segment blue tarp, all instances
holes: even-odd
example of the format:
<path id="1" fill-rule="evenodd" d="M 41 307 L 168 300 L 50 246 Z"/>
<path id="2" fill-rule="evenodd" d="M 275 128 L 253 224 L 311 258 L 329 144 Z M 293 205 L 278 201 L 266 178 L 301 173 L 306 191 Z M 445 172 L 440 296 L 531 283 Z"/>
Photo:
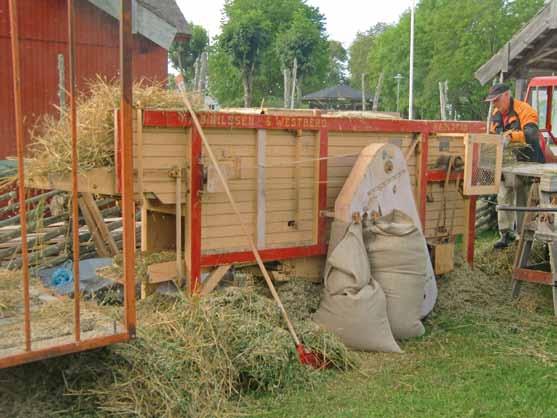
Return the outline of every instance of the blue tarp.
<path id="1" fill-rule="evenodd" d="M 80 288 L 82 292 L 96 292 L 100 290 L 114 285 L 113 281 L 107 280 L 97 276 L 96 271 L 99 268 L 109 266 L 113 263 L 111 258 L 95 258 L 93 259 L 81 260 L 79 264 L 80 276 Z M 58 294 L 65 295 L 73 293 L 73 264 L 70 260 L 62 265 L 46 269 L 40 270 L 38 274 L 43 284 L 47 287 L 53 290 Z"/>

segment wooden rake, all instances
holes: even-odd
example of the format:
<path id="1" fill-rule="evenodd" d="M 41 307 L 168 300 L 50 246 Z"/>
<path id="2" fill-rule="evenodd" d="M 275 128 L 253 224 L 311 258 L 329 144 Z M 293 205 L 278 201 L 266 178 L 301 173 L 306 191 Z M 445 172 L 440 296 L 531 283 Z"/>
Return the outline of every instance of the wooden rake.
<path id="1" fill-rule="evenodd" d="M 326 366 L 326 362 L 323 355 L 309 351 L 301 342 L 278 294 L 249 231 L 244 223 L 237 205 L 233 197 L 227 182 L 223 174 L 216 158 L 202 128 L 195 112 L 187 96 L 184 79 L 180 74 L 176 79 L 177 84 L 182 96 L 185 105 L 190 114 L 195 127 L 199 133 L 208 155 L 222 184 L 229 201 L 237 217 L 243 233 L 248 242 L 267 285 L 280 311 L 290 333 L 294 341 L 299 358 L 301 363 L 316 368 L 322 368 Z"/>

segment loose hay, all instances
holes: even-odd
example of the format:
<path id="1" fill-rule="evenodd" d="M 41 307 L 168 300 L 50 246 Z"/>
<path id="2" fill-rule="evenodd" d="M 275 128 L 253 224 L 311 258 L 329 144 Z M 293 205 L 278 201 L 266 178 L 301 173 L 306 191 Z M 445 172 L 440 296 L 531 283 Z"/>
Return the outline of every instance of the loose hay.
<path id="1" fill-rule="evenodd" d="M 97 168 L 114 166 L 114 109 L 119 108 L 120 96 L 119 84 L 99 77 L 88 84 L 86 91 L 77 98 L 77 117 L 79 168 L 84 171 Z M 28 175 L 33 176 L 43 176 L 53 173 L 62 174 L 71 172 L 71 137 L 70 116 L 67 110 L 61 110 L 61 116 L 47 115 L 40 117 L 31 133 L 30 158 L 28 162 Z M 148 82 L 143 80 L 135 84 L 133 92 L 134 104 L 139 107 L 146 107 L 164 109 L 183 109 L 183 104 L 180 94 L 176 91 L 168 90 L 163 84 Z"/>
<path id="2" fill-rule="evenodd" d="M 484 239 L 476 242 L 475 260 L 473 269 L 461 258 L 455 259 L 455 270 L 447 275 L 443 280 L 439 280 L 440 295 L 435 311 L 440 311 L 464 314 L 471 314 L 483 317 L 486 321 L 493 322 L 499 320 L 509 321 L 509 305 L 514 307 L 513 314 L 522 321 L 535 321 L 540 319 L 537 315 L 533 316 L 529 314 L 551 311 L 552 307 L 549 287 L 537 284 L 523 283 L 519 297 L 513 300 L 511 293 L 513 264 L 517 246 L 516 242 L 504 250 L 495 250 L 492 246 L 497 238 L 494 234 L 492 240 Z M 538 261 L 543 259 L 546 254 L 544 248 L 536 247 L 532 257 Z M 524 316 L 521 312 L 529 313 Z"/>
<path id="3" fill-rule="evenodd" d="M 273 393 L 295 385 L 313 385 L 319 373 L 299 363 L 292 339 L 284 327 L 280 314 L 273 301 L 249 289 L 231 287 L 199 300 L 176 299 L 158 295 L 139 305 L 140 327 L 138 339 L 133 343 L 112 348 L 120 359 L 110 366 L 115 376 L 115 383 L 103 390 L 88 391 L 98 397 L 100 406 L 105 411 L 115 415 L 152 417 L 165 416 L 219 416 L 230 407 L 230 402 L 240 399 L 245 393 Z M 301 336 L 311 349 L 322 352 L 333 367 L 347 369 L 354 367 L 354 360 L 341 342 L 306 319 L 297 323 Z"/>
<path id="4" fill-rule="evenodd" d="M 55 297 L 46 289 L 42 285 L 38 279 L 32 276 L 30 280 L 30 288 L 29 292 L 30 302 L 31 332 L 32 342 L 36 348 L 53 340 L 72 336 L 74 329 L 74 300 L 67 297 Z M 0 356 L 5 355 L 9 352 L 18 352 L 24 349 L 25 340 L 23 331 L 24 313 L 23 285 L 21 271 L 0 270 Z M 107 335 L 120 330 L 117 308 L 101 307 L 92 301 L 82 299 L 81 304 L 81 333 L 93 333 L 97 335 Z"/>
<path id="5" fill-rule="evenodd" d="M 137 282 L 146 282 L 148 277 L 148 267 L 153 264 L 161 263 L 176 260 L 176 253 L 171 251 L 164 251 L 160 252 L 144 252 L 136 254 L 135 267 L 135 276 Z M 97 269 L 97 273 L 101 276 L 104 277 L 117 279 L 123 277 L 123 258 L 122 253 L 113 258 L 113 265 Z"/>

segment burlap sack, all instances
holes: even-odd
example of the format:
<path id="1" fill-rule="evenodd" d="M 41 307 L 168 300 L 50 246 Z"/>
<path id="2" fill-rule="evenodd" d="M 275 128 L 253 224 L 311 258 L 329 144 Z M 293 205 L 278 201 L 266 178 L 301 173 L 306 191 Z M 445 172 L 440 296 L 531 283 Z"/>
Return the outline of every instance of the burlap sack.
<path id="1" fill-rule="evenodd" d="M 365 286 L 359 290 L 348 290 L 342 294 L 331 295 L 324 289 L 319 309 L 314 315 L 313 320 L 339 337 L 347 347 L 355 350 L 400 353 L 401 351 L 392 334 L 387 317 L 385 296 L 378 284 L 372 281 L 371 284 Z"/>
<path id="2" fill-rule="evenodd" d="M 337 335 L 349 348 L 366 351 L 401 352 L 393 336 L 387 318 L 386 301 L 385 296 L 379 285 L 371 280 L 368 257 L 363 240 L 361 224 L 347 224 L 336 220 L 331 233 L 329 257 L 326 264 L 324 281 L 325 285 L 319 309 L 314 316 L 314 321 Z"/>
<path id="3" fill-rule="evenodd" d="M 348 289 L 359 290 L 370 282 L 370 277 L 369 263 L 367 259 L 367 254 L 363 239 L 362 224 L 349 224 L 339 221 L 335 221 L 331 233 L 330 245 L 332 244 L 333 248 L 328 257 L 324 272 L 324 281 L 325 289 L 332 295 L 343 293 Z"/>
<path id="4" fill-rule="evenodd" d="M 428 255 L 425 249 L 424 238 L 409 216 L 398 210 L 392 212 L 374 221 L 370 220 L 364 220 L 364 241 L 366 246 L 373 278 L 378 281 L 386 296 L 388 319 L 394 336 L 398 339 L 405 339 L 423 335 L 425 330 L 420 320 L 426 280 L 426 270 Z"/>

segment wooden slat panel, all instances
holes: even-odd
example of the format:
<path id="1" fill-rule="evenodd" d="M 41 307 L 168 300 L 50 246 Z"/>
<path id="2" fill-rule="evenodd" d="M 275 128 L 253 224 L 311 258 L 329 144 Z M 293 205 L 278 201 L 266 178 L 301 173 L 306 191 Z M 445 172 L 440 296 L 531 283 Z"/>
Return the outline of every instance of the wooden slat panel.
<path id="1" fill-rule="evenodd" d="M 268 190 L 266 194 L 267 207 L 270 201 L 291 200 L 295 200 L 297 195 L 296 190 L 294 189 L 285 189 L 281 190 Z M 228 199 L 225 193 L 204 193 L 202 196 L 202 201 L 204 204 L 227 203 Z M 256 191 L 239 191 L 237 192 L 233 192 L 233 196 L 237 202 L 246 202 L 256 199 Z M 313 188 L 305 188 L 300 190 L 302 198 L 307 199 L 313 199 Z"/>
<path id="2" fill-rule="evenodd" d="M 159 145 L 163 144 L 167 146 L 176 145 L 182 145 L 188 143 L 189 133 L 189 129 L 170 129 L 166 128 L 162 129 L 154 128 L 144 128 L 143 133 L 143 145 Z"/>
<path id="3" fill-rule="evenodd" d="M 213 216 L 206 215 L 202 217 L 203 228 L 219 227 L 223 226 L 230 225 L 230 220 L 225 217 Z M 287 222 L 292 219 L 293 211 L 272 211 L 272 222 Z M 254 223 L 256 218 L 254 213 L 245 213 L 247 214 L 242 214 L 242 218 L 245 223 L 248 224 Z M 300 212 L 301 216 L 300 217 L 301 220 L 313 220 L 313 212 L 310 210 L 305 210 Z"/>
<path id="4" fill-rule="evenodd" d="M 266 237 L 279 233 L 292 233 L 306 231 L 310 237 L 313 225 L 312 220 L 308 220 L 300 222 L 299 229 L 294 229 L 293 227 L 289 226 L 287 221 L 283 222 L 278 222 L 268 223 L 266 226 Z M 238 237 L 242 235 L 242 228 L 238 225 L 226 225 L 226 226 L 206 228 L 203 229 L 203 237 L 209 239 L 215 238 Z M 255 233 L 255 227 L 252 222 L 248 227 L 251 234 Z"/>

